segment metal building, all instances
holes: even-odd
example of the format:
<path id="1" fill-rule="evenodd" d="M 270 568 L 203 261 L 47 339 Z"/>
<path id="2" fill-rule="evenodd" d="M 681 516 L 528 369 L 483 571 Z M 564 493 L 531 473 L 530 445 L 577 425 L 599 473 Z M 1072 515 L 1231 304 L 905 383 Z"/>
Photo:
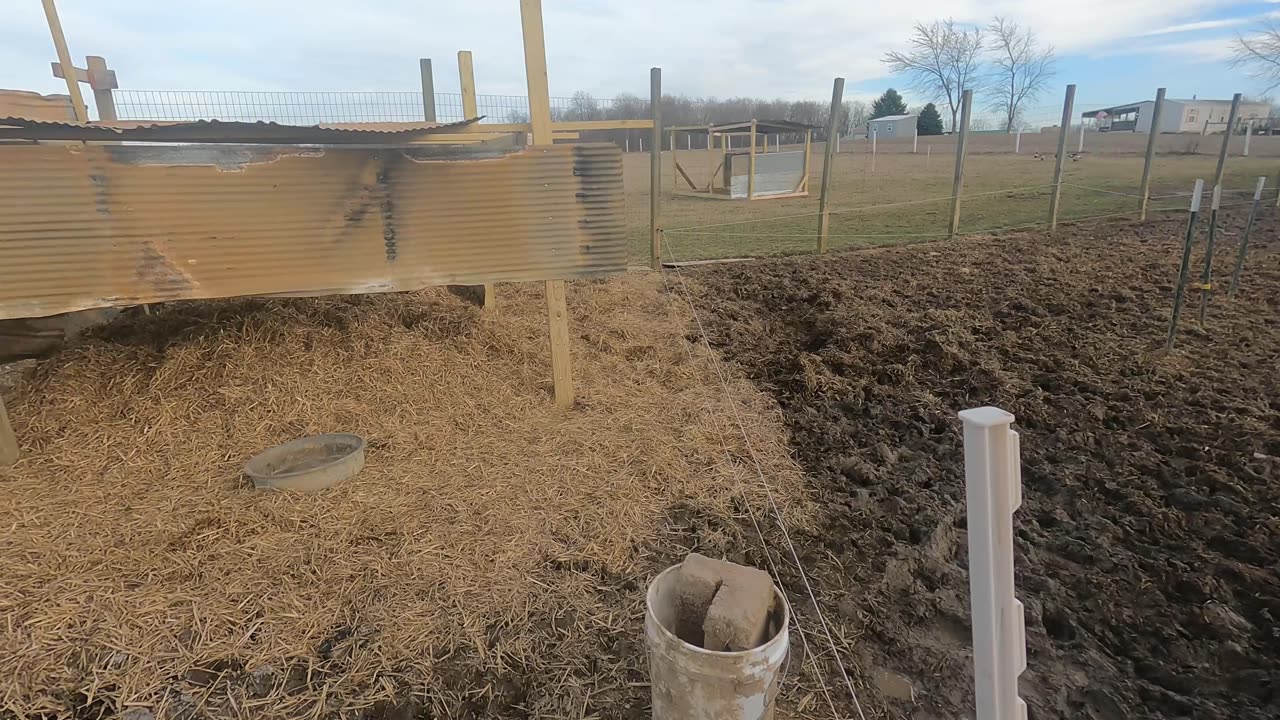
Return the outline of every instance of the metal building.
<path id="1" fill-rule="evenodd" d="M 914 137 L 917 131 L 917 115 L 913 114 L 886 116 L 870 120 L 868 124 L 868 135 L 874 134 L 878 139 L 901 137 Z"/>
<path id="2" fill-rule="evenodd" d="M 1193 99 L 1165 99 L 1158 133 L 1219 133 L 1224 131 L 1232 100 Z M 1153 99 L 1128 104 L 1087 110 L 1080 114 L 1082 121 L 1093 124 L 1100 131 L 1147 133 L 1151 131 L 1151 123 L 1155 104 Z M 1241 102 L 1239 110 L 1239 121 L 1246 121 L 1267 118 L 1270 112 L 1269 103 Z"/>

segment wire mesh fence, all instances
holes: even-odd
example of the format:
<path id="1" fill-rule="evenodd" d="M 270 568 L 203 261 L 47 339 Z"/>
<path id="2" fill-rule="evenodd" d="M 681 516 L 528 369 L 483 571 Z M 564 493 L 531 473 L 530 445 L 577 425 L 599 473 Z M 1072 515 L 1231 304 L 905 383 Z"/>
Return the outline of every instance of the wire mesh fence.
<path id="1" fill-rule="evenodd" d="M 394 91 L 338 92 L 205 91 L 127 89 L 114 91 L 117 116 L 123 120 L 189 121 L 199 120 L 262 121 L 302 125 L 325 123 L 407 122 L 423 121 L 425 115 L 422 93 Z M 641 119 L 647 115 L 647 107 L 609 99 L 553 97 L 551 103 L 553 120 Z M 529 115 L 528 97 L 523 96 L 477 95 L 477 110 L 484 123 L 527 122 Z M 435 93 L 436 120 L 443 122 L 464 120 L 462 96 L 456 93 Z"/>

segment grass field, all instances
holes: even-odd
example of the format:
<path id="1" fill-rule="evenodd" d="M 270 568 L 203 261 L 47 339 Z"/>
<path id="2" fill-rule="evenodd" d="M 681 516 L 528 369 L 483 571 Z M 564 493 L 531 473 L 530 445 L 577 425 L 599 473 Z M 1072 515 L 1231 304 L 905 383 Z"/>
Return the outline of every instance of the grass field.
<path id="1" fill-rule="evenodd" d="M 873 169 L 868 143 L 846 143 L 837 157 L 832 182 L 831 248 L 908 243 L 946 236 L 955 153 L 948 138 L 932 148 L 923 138 L 915 155 L 908 146 L 880 148 Z M 815 249 L 823 145 L 814 145 L 809 197 L 750 202 L 672 196 L 672 154 L 663 153 L 662 227 L 666 230 L 665 260 L 679 260 L 806 253 Z M 1023 152 L 974 152 L 967 157 L 961 215 L 960 232 L 972 233 L 1046 222 L 1054 164 L 1052 154 L 1037 160 L 1025 143 Z M 1059 220 L 1063 222 L 1131 212 L 1136 216 L 1143 157 L 1136 152 L 1089 154 L 1066 163 Z M 1196 177 L 1211 185 L 1215 169 L 1214 137 L 1201 143 L 1200 154 L 1158 154 L 1152 181 L 1153 213 L 1185 209 L 1188 197 L 1159 197 L 1190 191 Z M 631 152 L 624 158 L 629 236 L 634 264 L 646 264 L 649 256 L 649 155 Z M 1230 157 L 1226 168 L 1224 204 L 1248 202 L 1257 176 L 1268 175 L 1272 198 L 1280 159 L 1251 157 Z M 679 152 L 680 165 L 700 183 L 711 169 L 709 152 Z M 703 227 L 744 221 L 754 222 L 718 227 Z"/>

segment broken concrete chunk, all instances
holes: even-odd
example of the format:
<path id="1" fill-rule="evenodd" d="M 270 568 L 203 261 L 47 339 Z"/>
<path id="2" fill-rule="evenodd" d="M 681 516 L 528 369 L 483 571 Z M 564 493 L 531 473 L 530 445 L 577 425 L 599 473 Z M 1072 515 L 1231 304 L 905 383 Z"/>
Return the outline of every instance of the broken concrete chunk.
<path id="1" fill-rule="evenodd" d="M 769 617 L 774 601 L 774 587 L 771 577 L 766 573 L 757 569 L 726 563 L 727 567 L 721 584 L 707 612 L 703 627 L 704 639 L 703 648 L 717 651 L 742 651 L 758 647 L 767 639 Z"/>
<path id="2" fill-rule="evenodd" d="M 680 566 L 676 610 L 676 623 L 675 634 L 681 639 L 691 644 L 703 646 L 703 624 L 714 597 L 721 584 L 724 571 L 730 564 L 691 552 Z"/>

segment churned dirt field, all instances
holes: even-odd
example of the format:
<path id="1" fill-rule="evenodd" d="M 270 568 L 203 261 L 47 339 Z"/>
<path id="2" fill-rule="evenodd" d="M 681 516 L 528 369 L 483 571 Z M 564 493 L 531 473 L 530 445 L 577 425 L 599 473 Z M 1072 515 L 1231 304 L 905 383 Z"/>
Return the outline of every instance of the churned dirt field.
<path id="1" fill-rule="evenodd" d="M 1025 604 L 1029 667 L 1020 684 L 1032 718 L 1272 718 L 1280 716 L 1280 279 L 1280 218 L 1272 209 L 1258 222 L 1241 290 L 1233 300 L 1215 294 L 1204 330 L 1196 327 L 1197 294 L 1191 293 L 1176 348 L 1162 352 L 1179 258 L 1183 217 L 1144 225 L 1113 223 L 1064 229 L 1052 237 L 1040 232 L 685 270 L 714 346 L 777 400 L 784 414 L 792 448 L 824 510 L 818 533 L 802 533 L 801 546 L 838 639 L 869 716 L 935 718 L 969 717 L 973 710 L 962 447 L 958 410 L 992 403 L 1015 414 L 1021 438 L 1025 503 L 1016 515 L 1017 591 Z M 1220 238 L 1216 277 L 1225 282 L 1234 263 L 1243 216 L 1231 216 Z M 794 596 L 804 592 L 795 576 L 784 578 Z"/>

